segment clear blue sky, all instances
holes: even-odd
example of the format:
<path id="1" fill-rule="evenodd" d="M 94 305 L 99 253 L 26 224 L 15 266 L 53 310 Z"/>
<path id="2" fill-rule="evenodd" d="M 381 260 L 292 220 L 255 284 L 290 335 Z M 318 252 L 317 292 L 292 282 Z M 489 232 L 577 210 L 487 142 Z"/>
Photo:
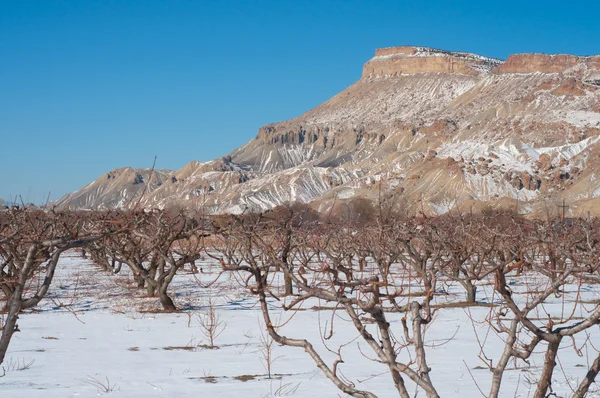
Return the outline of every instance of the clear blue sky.
<path id="1" fill-rule="evenodd" d="M 471 52 L 501 58 L 521 52 L 569 53 L 584 55 L 600 53 L 600 1 L 378 1 L 188 1 L 0 0 L 0 199 L 21 194 L 26 201 L 44 202 L 50 191 L 53 200 L 84 185 L 112 169 L 123 166 L 150 167 L 156 154 L 158 168 L 178 169 L 193 159 L 203 161 L 223 156 L 253 138 L 261 125 L 294 117 L 323 102 L 359 78 L 362 66 L 378 47 L 411 44 Z"/>

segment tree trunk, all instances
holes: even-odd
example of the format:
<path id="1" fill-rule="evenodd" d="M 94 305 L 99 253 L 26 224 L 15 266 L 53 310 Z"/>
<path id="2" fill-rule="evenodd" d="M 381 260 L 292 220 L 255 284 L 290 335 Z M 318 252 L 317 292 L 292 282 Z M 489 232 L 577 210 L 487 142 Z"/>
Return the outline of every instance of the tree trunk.
<path id="1" fill-rule="evenodd" d="M 538 384 L 537 390 L 533 396 L 533 398 L 543 398 L 547 397 L 547 392 L 551 385 L 553 372 L 556 365 L 556 357 L 558 353 L 558 350 L 562 337 L 557 335 L 556 334 L 557 340 L 548 343 L 548 347 L 545 355 L 544 364 L 542 370 L 542 374 Z"/>
<path id="2" fill-rule="evenodd" d="M 362 273 L 365 270 L 366 260 L 364 257 L 361 257 L 359 260 L 359 269 Z"/>
<path id="3" fill-rule="evenodd" d="M 290 296 L 293 295 L 293 286 L 291 277 L 288 275 L 284 275 L 285 293 L 286 296 Z"/>
<path id="4" fill-rule="evenodd" d="M 2 284 L 0 287 L 0 289 L 3 293 L 6 298 L 6 301 L 3 307 L 0 311 L 0 313 L 8 312 L 10 299 L 12 295 L 13 291 L 13 289 L 9 288 L 9 286 Z"/>
<path id="5" fill-rule="evenodd" d="M 59 259 L 61 254 L 63 250 L 59 249 L 53 253 L 47 263 L 46 268 L 46 275 L 42 284 L 38 288 L 34 295 L 26 299 L 21 298 L 21 310 L 30 308 L 36 306 L 45 296 L 52 282 Z M 26 283 L 24 279 L 23 284 Z"/>
<path id="6" fill-rule="evenodd" d="M 385 317 L 384 311 L 376 310 L 372 314 L 378 326 L 380 333 L 381 344 L 385 353 L 387 361 L 394 384 L 401 398 L 411 398 L 407 390 L 403 379 L 399 371 L 393 366 L 396 364 L 397 356 L 389 329 L 390 325 Z"/>
<path id="7" fill-rule="evenodd" d="M 22 302 L 21 298 L 24 288 L 22 283 L 17 283 L 17 284 L 8 304 L 8 312 L 0 340 L 0 364 L 2 364 L 4 360 L 11 339 L 15 331 L 19 314 L 21 310 Z"/>
<path id="8" fill-rule="evenodd" d="M 169 270 L 165 274 L 164 262 L 161 269 L 163 273 L 159 276 L 159 280 L 157 282 L 157 289 L 159 293 L 160 301 L 165 311 L 172 312 L 176 311 L 177 309 L 173 301 L 169 296 L 167 292 L 168 288 L 176 273 L 179 267 L 185 265 L 185 259 L 181 259 L 179 263 L 175 262 L 170 264 L 171 266 Z"/>
<path id="9" fill-rule="evenodd" d="M 500 390 L 502 379 L 508 363 L 512 356 L 516 339 L 516 331 L 519 324 L 518 320 L 511 320 L 511 325 L 509 329 L 507 338 L 505 342 L 503 353 L 496 366 L 492 370 L 492 384 L 488 398 L 498 398 Z"/>
<path id="10" fill-rule="evenodd" d="M 148 297 L 149 296 L 154 296 L 156 292 L 156 288 L 153 283 L 148 282 L 146 285 L 146 289 Z"/>
<path id="11" fill-rule="evenodd" d="M 472 281 L 467 281 L 466 285 L 467 297 L 467 302 L 470 303 L 475 303 L 476 301 L 477 286 L 472 283 L 470 282 Z"/>
<path id="12" fill-rule="evenodd" d="M 595 380 L 596 377 L 600 371 L 600 354 L 595 360 L 587 373 L 585 377 L 580 384 L 576 392 L 574 393 L 573 398 L 584 398 L 588 391 L 591 385 Z"/>
<path id="13" fill-rule="evenodd" d="M 291 268 L 288 263 L 288 259 L 291 248 L 291 243 L 292 231 L 288 224 L 288 228 L 286 232 L 286 239 L 285 244 L 282 251 L 281 258 L 281 263 L 282 267 L 286 267 L 290 272 L 292 272 Z M 293 289 L 292 280 L 288 273 L 284 272 L 285 295 L 289 296 L 293 295 Z M 277 263 L 277 267 L 279 268 L 279 263 Z"/>
<path id="14" fill-rule="evenodd" d="M 168 312 L 175 312 L 177 309 L 173 301 L 168 295 L 166 291 L 166 287 L 164 288 L 161 287 L 159 290 L 159 298 L 164 310 Z"/>
<path id="15" fill-rule="evenodd" d="M 38 246 L 31 246 L 28 251 L 27 255 L 11 296 L 8 306 L 8 312 L 2 333 L 0 337 L 0 364 L 3 363 L 11 339 L 17 327 L 17 321 L 23 304 L 22 297 L 29 272 L 33 266 L 35 254 L 39 248 Z"/>
<path id="16" fill-rule="evenodd" d="M 413 343 L 415 351 L 419 376 L 426 382 L 422 386 L 426 391 L 427 397 L 434 398 L 440 398 L 432 383 L 429 374 L 431 370 L 427 363 L 422 334 L 422 325 L 423 321 L 420 313 L 421 309 L 421 305 L 418 302 L 414 301 L 410 305 L 410 310 L 412 318 L 413 334 Z"/>

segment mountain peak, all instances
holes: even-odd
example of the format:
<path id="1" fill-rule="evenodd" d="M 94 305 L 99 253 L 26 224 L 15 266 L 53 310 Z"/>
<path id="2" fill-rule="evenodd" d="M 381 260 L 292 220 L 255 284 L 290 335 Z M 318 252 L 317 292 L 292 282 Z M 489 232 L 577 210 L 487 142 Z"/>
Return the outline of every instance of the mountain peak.
<path id="1" fill-rule="evenodd" d="M 57 202 L 58 206 L 73 208 L 99 208 L 126 207 L 144 192 L 139 204 L 148 208 L 174 206 L 203 207 L 210 213 L 264 211 L 285 203 L 302 202 L 324 212 L 341 208 L 355 200 L 390 198 L 408 213 L 440 214 L 455 209 L 513 206 L 520 201 L 520 211 L 541 214 L 563 199 L 569 202 L 571 214 L 600 213 L 600 95 L 600 56 L 580 57 L 571 55 L 520 54 L 509 57 L 507 62 L 474 54 L 414 46 L 376 49 L 374 57 L 365 64 L 362 78 L 326 102 L 293 119 L 264 126 L 259 129 L 257 137 L 225 157 L 204 163 L 192 162 L 174 173 L 158 172 L 150 179 L 148 171 L 129 169 L 117 170 Z"/>

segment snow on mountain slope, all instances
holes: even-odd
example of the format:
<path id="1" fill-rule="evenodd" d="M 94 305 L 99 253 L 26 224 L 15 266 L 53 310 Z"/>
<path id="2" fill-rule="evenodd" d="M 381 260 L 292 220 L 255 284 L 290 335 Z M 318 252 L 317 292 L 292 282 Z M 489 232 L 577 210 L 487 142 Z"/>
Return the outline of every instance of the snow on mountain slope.
<path id="1" fill-rule="evenodd" d="M 595 83 L 600 73 L 600 57 L 553 56 L 530 54 L 513 55 L 505 62 L 473 54 L 406 46 L 381 49 L 364 66 L 361 79 L 334 97 L 297 118 L 261 127 L 255 138 L 226 157 L 207 163 L 192 162 L 152 188 L 142 199 L 143 206 L 205 206 L 212 212 L 262 211 L 290 201 L 310 202 L 321 211 L 361 196 L 375 201 L 381 191 L 415 213 L 417 209 L 437 214 L 474 202 L 496 205 L 521 201 L 521 208 L 535 211 L 537 204 L 563 199 L 571 201 L 592 200 L 600 196 L 600 181 L 591 170 L 600 168 L 597 152 L 600 140 L 600 85 Z M 62 207 L 85 208 L 92 206 L 123 207 L 128 203 L 120 197 L 131 196 L 131 187 L 118 188 L 103 193 L 73 194 L 56 202 Z M 96 189 L 94 184 L 81 190 L 87 192 Z"/>
<path id="2" fill-rule="evenodd" d="M 176 195 L 161 198 L 156 191 L 141 202 L 147 207 L 154 206 L 160 207 L 173 206 L 193 206 L 198 208 L 202 206 L 210 213 L 233 213 L 237 214 L 247 211 L 257 212 L 268 210 L 281 204 L 295 202 L 307 203 L 327 192 L 333 187 L 343 185 L 361 176 L 356 172 L 349 172 L 342 168 L 328 168 L 304 166 L 299 166 L 294 168 L 283 170 L 275 173 L 260 175 L 246 181 L 224 185 L 218 185 L 227 177 L 228 173 L 205 173 L 198 177 L 201 181 L 209 181 L 212 177 L 214 182 L 211 188 L 197 193 L 193 191 L 189 195 L 183 197 Z"/>
<path id="3" fill-rule="evenodd" d="M 161 186 L 169 177 L 172 172 L 167 170 L 135 169 L 128 167 L 113 170 L 84 187 L 63 197 L 54 203 L 55 207 L 74 210 L 75 209 L 90 209 L 99 210 L 117 208 L 125 208 L 130 205 L 135 203 L 135 199 L 139 198 L 143 192 L 149 192 Z"/>

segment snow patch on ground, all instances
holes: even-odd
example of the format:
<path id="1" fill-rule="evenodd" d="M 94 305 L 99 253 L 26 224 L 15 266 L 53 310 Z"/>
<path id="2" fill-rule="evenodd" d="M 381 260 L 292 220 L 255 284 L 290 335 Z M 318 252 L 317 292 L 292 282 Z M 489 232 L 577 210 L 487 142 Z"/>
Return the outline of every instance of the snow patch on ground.
<path id="1" fill-rule="evenodd" d="M 571 110 L 567 111 L 554 111 L 554 117 L 558 120 L 563 120 L 572 125 L 579 128 L 588 127 L 600 127 L 600 113 L 596 112 L 577 110 Z"/>
<path id="2" fill-rule="evenodd" d="M 540 148 L 537 150 L 541 153 L 559 153 L 563 157 L 568 160 L 578 155 L 590 146 L 600 141 L 600 135 L 595 137 L 589 137 L 577 143 L 573 144 L 568 144 L 556 147 L 552 147 Z"/>
<path id="3" fill-rule="evenodd" d="M 479 198 L 486 200 L 492 200 L 498 198 L 507 197 L 525 201 L 533 200 L 539 196 L 539 191 L 536 190 L 518 189 L 514 187 L 504 180 L 502 179 L 495 178 L 490 174 L 485 175 L 465 173 L 465 179 L 467 187 Z"/>
<path id="4" fill-rule="evenodd" d="M 353 189 L 349 188 L 345 188 L 338 191 L 337 196 L 340 199 L 347 199 L 351 198 L 355 196 L 355 193 Z"/>
<path id="5" fill-rule="evenodd" d="M 497 155 L 498 159 L 492 158 L 492 164 L 499 166 L 507 170 L 514 170 L 532 172 L 532 162 L 538 159 L 539 153 L 530 146 L 520 141 L 508 139 L 492 144 L 468 140 L 453 143 L 443 144 L 438 151 L 438 156 L 443 158 L 446 157 L 469 159 L 481 157 L 490 158 L 491 153 Z"/>

